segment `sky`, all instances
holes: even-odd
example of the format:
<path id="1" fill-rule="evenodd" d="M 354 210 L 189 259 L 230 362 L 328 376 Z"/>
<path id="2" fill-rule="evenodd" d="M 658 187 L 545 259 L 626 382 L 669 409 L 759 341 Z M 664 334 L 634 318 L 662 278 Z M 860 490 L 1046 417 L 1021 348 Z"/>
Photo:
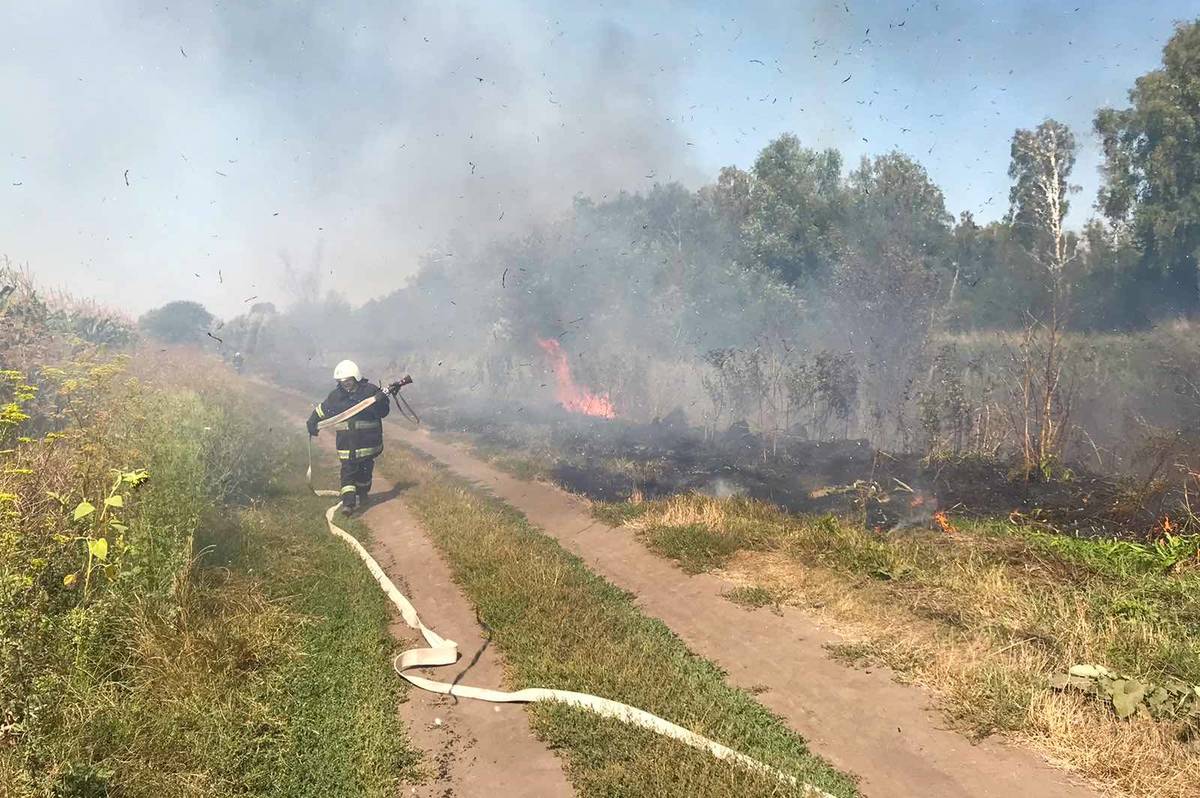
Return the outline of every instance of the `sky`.
<path id="1" fill-rule="evenodd" d="M 296 297 L 299 273 L 319 269 L 324 290 L 338 290 L 355 304 L 403 286 L 426 252 L 447 258 L 475 237 L 519 233 L 534 221 L 563 213 L 575 195 L 603 196 L 672 180 L 699 187 L 726 164 L 749 168 L 761 147 L 783 132 L 794 132 L 807 147 L 838 147 L 851 169 L 861 157 L 899 149 L 919 159 L 946 194 L 948 209 L 991 221 L 1006 212 L 1008 149 L 1013 131 L 1052 116 L 1072 126 L 1081 144 L 1070 222 L 1078 226 L 1092 213 L 1101 159 L 1090 126 L 1097 107 L 1123 104 L 1136 77 L 1157 67 L 1175 21 L 1195 18 L 1195 2 L 798 2 L 443 2 L 274 0 L 201 3 L 43 0 L 0 7 L 0 255 L 28 268 L 41 284 L 137 313 L 174 299 L 194 299 L 227 318 L 260 300 L 285 304 Z"/>

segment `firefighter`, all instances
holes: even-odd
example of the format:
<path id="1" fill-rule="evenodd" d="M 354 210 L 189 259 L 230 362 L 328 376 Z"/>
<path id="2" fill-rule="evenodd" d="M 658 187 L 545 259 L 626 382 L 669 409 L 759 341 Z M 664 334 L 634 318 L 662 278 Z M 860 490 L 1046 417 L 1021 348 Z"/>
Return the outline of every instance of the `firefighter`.
<path id="1" fill-rule="evenodd" d="M 238 374 L 243 373 L 244 361 L 241 351 L 239 351 L 234 353 L 232 360 L 232 364 Z"/>
<path id="2" fill-rule="evenodd" d="M 390 408 L 388 394 L 362 377 L 359 368 L 353 361 L 344 360 L 335 367 L 334 375 L 337 385 L 324 401 L 316 405 L 307 422 L 308 433 L 312 436 L 317 435 L 320 421 L 334 416 L 373 396 L 376 401 L 351 418 L 335 425 L 337 454 L 341 463 L 341 503 L 340 512 L 348 516 L 365 505 L 371 487 L 374 460 L 383 450 L 382 419 L 388 415 Z M 400 382 L 391 387 L 397 390 Z"/>

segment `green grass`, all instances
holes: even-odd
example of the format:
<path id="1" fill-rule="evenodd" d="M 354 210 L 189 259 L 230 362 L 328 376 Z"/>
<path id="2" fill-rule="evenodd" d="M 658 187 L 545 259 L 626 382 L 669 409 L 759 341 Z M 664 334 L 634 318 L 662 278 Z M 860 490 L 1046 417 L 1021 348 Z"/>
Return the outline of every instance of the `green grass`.
<path id="1" fill-rule="evenodd" d="M 357 556 L 327 531 L 322 513 L 331 500 L 296 494 L 298 486 L 289 494 L 250 514 L 255 527 L 247 564 L 264 579 L 263 588 L 272 601 L 281 602 L 306 620 L 295 629 L 297 655 L 280 668 L 281 688 L 271 696 L 282 725 L 263 764 L 271 776 L 263 795 L 293 798 L 336 796 L 394 796 L 402 785 L 417 780 L 417 755 L 409 748 L 396 711 L 405 689 L 390 665 L 395 646 L 387 631 L 388 618 L 384 596 Z M 362 540 L 361 524 L 341 523 Z"/>
<path id="2" fill-rule="evenodd" d="M 1075 538 L 1054 534 L 1027 530 L 1019 533 L 1028 545 L 1062 560 L 1080 565 L 1096 573 L 1126 581 L 1139 581 L 1144 577 L 1161 576 L 1180 566 L 1200 564 L 1200 536 L 1166 538 L 1156 543 L 1145 544 L 1122 540 L 1103 540 Z M 1000 522 L 993 531 L 1004 535 L 1015 528 Z"/>
<path id="3" fill-rule="evenodd" d="M 280 492 L 246 510 L 206 522 L 203 539 L 212 545 L 192 576 L 176 619 L 135 610 L 121 620 L 133 639 L 133 654 L 120 683 L 98 681 L 95 674 L 78 674 L 72 682 L 88 692 L 73 710 L 81 725 L 59 729 L 46 746 L 65 755 L 55 767 L 54 795 L 74 798 L 113 795 L 153 798 L 164 795 L 318 797 L 395 796 L 404 784 L 419 782 L 418 764 L 396 713 L 403 691 L 389 664 L 392 647 L 385 604 L 376 584 L 356 557 L 326 531 L 322 514 L 329 500 L 310 496 L 293 480 Z M 21 795 L 37 795 L 33 780 Z"/>
<path id="4" fill-rule="evenodd" d="M 437 468 L 394 449 L 384 456 L 383 469 L 393 479 L 415 483 L 406 498 L 450 563 L 456 579 L 493 631 L 493 640 L 505 658 L 509 682 L 513 687 L 540 686 L 588 692 L 637 706 L 697 731 L 839 796 L 857 795 L 851 781 L 809 752 L 803 740 L 745 692 L 729 687 L 715 665 L 691 653 L 664 624 L 640 614 L 627 594 L 604 581 L 511 508 L 468 487 Z M 583 796 L 777 796 L 801 794 L 774 779 L 756 775 L 659 736 L 564 705 L 542 704 L 529 709 L 535 733 L 564 755 L 569 778 Z"/>
<path id="5" fill-rule="evenodd" d="M 726 599 L 749 609 L 757 609 L 765 607 L 770 607 L 778 613 L 785 596 L 774 590 L 762 586 L 754 585 L 734 588 L 723 594 Z"/>
<path id="6" fill-rule="evenodd" d="M 647 528 L 644 532 L 644 537 L 650 548 L 676 561 L 688 573 L 699 573 L 724 566 L 733 555 L 742 548 L 741 541 L 731 536 L 722 535 L 701 524 L 665 525 Z"/>
<path id="7" fill-rule="evenodd" d="M 646 510 L 646 503 L 629 501 L 627 502 L 596 502 L 592 504 L 593 515 L 599 520 L 611 526 L 622 526 L 640 517 Z"/>
<path id="8" fill-rule="evenodd" d="M 704 517 L 673 518 L 669 515 L 646 515 L 650 508 L 660 506 L 653 502 L 625 502 L 621 503 L 598 503 L 593 506 L 593 516 L 610 523 L 618 521 L 633 526 L 647 546 L 658 553 L 675 561 L 687 572 L 694 574 L 724 567 L 737 552 L 745 550 L 759 551 L 771 544 L 772 529 L 756 511 L 745 514 L 731 513 L 726 517 L 737 520 L 719 527 Z M 755 511 L 758 504 L 741 498 L 732 500 L 731 507 Z"/>

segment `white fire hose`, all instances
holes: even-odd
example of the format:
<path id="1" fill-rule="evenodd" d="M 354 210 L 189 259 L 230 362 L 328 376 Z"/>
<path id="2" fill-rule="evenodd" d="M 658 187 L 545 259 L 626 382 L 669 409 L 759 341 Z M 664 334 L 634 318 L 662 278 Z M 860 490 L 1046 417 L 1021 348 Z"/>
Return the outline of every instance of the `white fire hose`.
<path id="1" fill-rule="evenodd" d="M 417 687 L 430 692 L 497 703 L 527 703 L 541 701 L 554 701 L 584 708 L 604 717 L 614 718 L 652 731 L 709 753 L 719 759 L 732 761 L 752 771 L 773 776 L 791 787 L 800 787 L 805 795 L 817 798 L 835 798 L 828 793 L 810 784 L 800 784 L 796 778 L 728 747 L 643 710 L 615 701 L 588 694 L 556 689 L 528 688 L 512 692 L 440 682 L 410 673 L 410 669 L 438 667 L 455 664 L 460 657 L 455 641 L 444 638 L 423 624 L 410 600 L 401 593 L 361 543 L 334 523 L 334 515 L 339 505 L 335 504 L 326 511 L 325 517 L 330 532 L 344 541 L 357 553 L 410 628 L 420 632 L 429 647 L 409 649 L 394 657 L 393 666 L 398 675 Z M 319 430 L 348 420 L 374 403 L 376 397 L 371 397 L 340 413 L 318 423 Z M 320 496 L 338 496 L 338 491 L 314 489 L 312 485 L 312 449 L 310 436 L 306 477 L 313 494 Z"/>

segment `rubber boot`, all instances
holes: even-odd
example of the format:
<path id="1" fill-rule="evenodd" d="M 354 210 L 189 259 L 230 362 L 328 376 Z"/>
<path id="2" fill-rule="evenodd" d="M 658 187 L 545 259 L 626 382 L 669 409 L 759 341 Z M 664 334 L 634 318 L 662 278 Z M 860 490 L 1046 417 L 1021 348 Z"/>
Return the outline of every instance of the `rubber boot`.
<path id="1" fill-rule="evenodd" d="M 344 516 L 350 516 L 354 514 L 357 508 L 357 498 L 356 494 L 350 493 L 343 497 L 341 506 L 339 509 L 340 514 Z"/>

